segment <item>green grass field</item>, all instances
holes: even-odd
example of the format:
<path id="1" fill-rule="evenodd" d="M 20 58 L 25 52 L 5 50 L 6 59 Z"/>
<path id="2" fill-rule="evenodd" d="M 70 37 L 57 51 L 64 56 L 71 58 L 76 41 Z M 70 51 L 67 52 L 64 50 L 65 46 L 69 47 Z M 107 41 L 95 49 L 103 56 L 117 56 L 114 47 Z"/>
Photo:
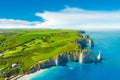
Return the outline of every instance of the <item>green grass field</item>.
<path id="1" fill-rule="evenodd" d="M 12 69 L 11 65 L 15 63 L 20 65 L 19 71 L 19 75 L 20 74 L 24 72 L 29 71 L 30 67 L 34 65 L 38 62 L 42 60 L 48 59 L 53 57 L 61 53 L 67 52 L 68 51 L 77 50 L 78 48 L 78 44 L 75 43 L 75 40 L 80 40 L 82 39 L 78 34 L 79 31 L 75 30 L 62 30 L 40 29 L 25 29 L 27 30 L 22 29 L 20 30 L 12 29 L 10 30 L 5 30 L 1 32 L 5 33 L 1 35 L 0 38 L 0 53 L 3 53 L 3 56 L 0 57 L 0 70 L 4 72 L 10 71 Z"/>

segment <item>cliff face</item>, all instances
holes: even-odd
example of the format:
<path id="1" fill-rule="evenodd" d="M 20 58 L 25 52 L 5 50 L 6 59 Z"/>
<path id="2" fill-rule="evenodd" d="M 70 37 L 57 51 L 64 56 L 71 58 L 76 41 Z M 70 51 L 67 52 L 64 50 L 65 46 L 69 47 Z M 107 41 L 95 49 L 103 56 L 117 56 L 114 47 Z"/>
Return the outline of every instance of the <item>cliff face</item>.
<path id="1" fill-rule="evenodd" d="M 52 66 L 56 66 L 56 59 L 50 59 L 40 64 L 40 68 L 42 69 L 51 67 Z"/>
<path id="2" fill-rule="evenodd" d="M 68 53 L 64 53 L 59 55 L 55 58 L 51 59 L 49 59 L 38 64 L 39 65 L 33 66 L 35 67 L 31 69 L 32 72 L 36 71 L 37 68 L 39 71 L 39 69 L 43 69 L 48 68 L 54 66 L 67 66 L 65 65 L 69 62 L 75 62 L 86 63 L 90 63 L 94 62 L 95 58 L 92 53 L 82 52 L 72 52 Z"/>
<path id="3" fill-rule="evenodd" d="M 69 62 L 74 62 L 87 63 L 98 62 L 95 60 L 97 60 L 96 56 L 94 56 L 92 52 L 89 50 L 87 52 L 87 49 L 92 49 L 90 48 L 94 47 L 94 42 L 93 44 L 92 38 L 91 40 L 87 34 L 87 37 L 84 33 L 84 36 L 82 33 L 83 38 L 84 39 L 76 42 L 80 45 L 81 45 L 82 49 L 81 51 L 76 51 L 72 52 L 71 50 L 71 52 L 63 53 L 54 58 L 46 60 L 40 63 L 36 66 L 35 66 L 32 68 L 31 69 L 32 72 L 36 70 L 37 69 L 43 69 L 48 68 L 54 66 L 67 66 L 65 65 Z M 83 50 L 86 49 L 86 51 Z"/>

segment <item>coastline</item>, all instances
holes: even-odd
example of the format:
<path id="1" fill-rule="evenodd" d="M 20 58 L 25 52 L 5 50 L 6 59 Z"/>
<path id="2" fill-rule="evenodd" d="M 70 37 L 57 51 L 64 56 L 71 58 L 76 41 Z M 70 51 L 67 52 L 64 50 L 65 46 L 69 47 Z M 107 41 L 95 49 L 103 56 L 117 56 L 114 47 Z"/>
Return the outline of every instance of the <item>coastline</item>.
<path id="1" fill-rule="evenodd" d="M 48 69 L 41 69 L 33 73 L 22 75 L 20 75 L 15 78 L 11 79 L 12 80 L 28 80 L 35 75 L 40 74 Z M 19 77 L 20 76 L 22 77 Z"/>
<path id="2" fill-rule="evenodd" d="M 31 72 L 32 72 L 34 73 L 26 74 L 22 74 L 15 77 L 15 76 L 10 77 L 9 79 L 12 80 L 29 80 L 34 76 L 41 74 L 42 72 L 46 70 L 46 68 L 56 66 L 56 65 L 59 66 L 64 66 L 68 63 L 66 62 L 72 62 L 70 61 L 75 62 L 77 62 L 75 61 L 82 63 L 92 63 L 93 61 L 91 57 L 90 57 L 92 54 L 91 50 L 87 49 L 89 51 L 84 50 L 86 51 L 82 50 L 83 51 L 79 50 L 71 51 L 57 55 L 57 58 L 52 58 L 47 60 L 41 61 L 39 61 L 41 62 L 31 67 Z M 76 40 L 75 43 L 79 45 L 82 45 L 80 46 L 84 48 L 86 47 L 92 49 L 90 48 L 94 47 L 92 39 L 91 38 L 90 39 L 88 35 L 84 33 L 79 33 L 81 34 L 78 34 L 80 38 L 80 36 L 84 39 L 82 40 Z M 81 49 L 83 48 L 77 47 Z M 37 70 L 39 71 L 36 71 Z M 34 72 L 35 71 L 37 72 Z"/>

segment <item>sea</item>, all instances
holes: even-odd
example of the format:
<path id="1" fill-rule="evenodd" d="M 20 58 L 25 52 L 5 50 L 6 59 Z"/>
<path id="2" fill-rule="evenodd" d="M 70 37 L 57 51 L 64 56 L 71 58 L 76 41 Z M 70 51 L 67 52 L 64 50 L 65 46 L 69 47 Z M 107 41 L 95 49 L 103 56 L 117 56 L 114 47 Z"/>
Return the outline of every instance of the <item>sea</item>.
<path id="1" fill-rule="evenodd" d="M 88 64 L 82 64 L 78 62 L 70 62 L 66 65 L 68 66 L 60 66 L 54 67 L 47 69 L 43 72 L 30 77 L 29 80 L 120 80 L 120 31 L 114 30 L 116 31 L 88 31 L 87 34 L 93 39 L 95 47 L 92 49 L 93 53 L 93 54 L 97 55 L 99 51 L 101 51 L 103 59 L 102 62 L 95 64 L 96 63 Z"/>

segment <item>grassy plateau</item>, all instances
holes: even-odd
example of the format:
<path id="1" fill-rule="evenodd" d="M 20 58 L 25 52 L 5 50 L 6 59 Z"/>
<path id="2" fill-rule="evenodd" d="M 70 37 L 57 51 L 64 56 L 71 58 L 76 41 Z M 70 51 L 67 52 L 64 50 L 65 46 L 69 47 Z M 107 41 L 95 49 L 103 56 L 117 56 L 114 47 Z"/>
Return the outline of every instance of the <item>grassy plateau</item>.
<path id="1" fill-rule="evenodd" d="M 3 74 L 0 74 L 1 80 L 3 76 L 4 77 L 5 77 L 7 72 L 15 73 L 14 75 L 22 74 L 28 71 L 29 71 L 30 67 L 34 65 L 38 62 L 43 60 L 51 58 L 61 53 L 63 53 L 69 51 L 75 50 L 80 48 L 80 46 L 74 41 L 77 40 L 82 40 L 82 37 L 81 37 L 77 34 L 81 31 L 75 30 L 66 30 L 58 29 L 60 30 L 54 29 L 2 29 L 4 30 L 0 30 L 0 54 L 2 54 L 2 56 L 0 56 L 0 72 L 1 70 Z M 17 64 L 17 67 L 12 67 L 12 64 L 15 64 L 13 63 Z"/>

